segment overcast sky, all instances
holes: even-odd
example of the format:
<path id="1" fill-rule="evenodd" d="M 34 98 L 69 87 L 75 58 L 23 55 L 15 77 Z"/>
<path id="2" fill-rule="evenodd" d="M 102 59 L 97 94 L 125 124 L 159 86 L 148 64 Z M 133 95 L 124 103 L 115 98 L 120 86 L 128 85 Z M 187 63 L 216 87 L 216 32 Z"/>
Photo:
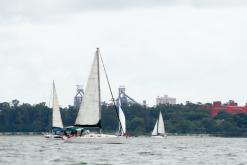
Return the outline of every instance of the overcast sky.
<path id="1" fill-rule="evenodd" d="M 75 94 L 75 84 L 81 84 L 85 86 L 96 47 L 100 48 L 112 86 L 116 97 L 118 85 L 125 85 L 127 94 L 140 102 L 145 99 L 149 105 L 154 105 L 156 97 L 166 94 L 177 98 L 178 102 L 184 102 L 188 100 L 194 102 L 211 102 L 215 100 L 225 101 L 232 99 L 243 105 L 247 100 L 247 78 L 246 74 L 247 68 L 247 4 L 246 0 L 130 0 L 49 0 L 35 1 L 1 0 L 0 6 L 0 102 L 9 101 L 15 99 L 33 104 L 45 101 L 49 102 L 52 80 L 55 80 L 60 104 L 66 106 L 73 103 L 73 98 Z M 102 75 L 102 100 L 110 100 L 110 95 L 105 80 Z"/>

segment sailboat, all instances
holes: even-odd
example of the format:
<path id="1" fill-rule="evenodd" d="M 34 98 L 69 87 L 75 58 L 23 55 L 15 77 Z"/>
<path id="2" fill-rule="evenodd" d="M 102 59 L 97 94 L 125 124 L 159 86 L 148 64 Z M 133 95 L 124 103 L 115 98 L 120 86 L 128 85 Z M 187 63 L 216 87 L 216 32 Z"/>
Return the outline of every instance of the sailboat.
<path id="1" fill-rule="evenodd" d="M 58 100 L 57 94 L 55 86 L 55 82 L 53 81 L 52 95 L 53 93 L 52 101 L 52 133 L 48 134 L 45 135 L 46 138 L 62 138 L 63 130 L 63 126 L 60 110 Z"/>
<path id="2" fill-rule="evenodd" d="M 114 100 L 107 75 L 105 69 L 104 64 L 99 52 L 99 48 L 97 48 L 91 68 L 84 94 L 83 100 L 80 106 L 76 120 L 74 126 L 75 127 L 79 130 L 80 130 L 80 134 L 78 137 L 78 133 L 74 136 L 70 138 L 66 137 L 64 137 L 64 139 L 69 141 L 76 142 L 105 142 L 114 143 L 119 141 L 115 141 L 115 139 L 118 139 L 116 135 L 104 134 L 102 133 L 101 116 L 101 98 L 100 77 L 100 70 L 99 66 L 100 60 L 100 58 L 104 69 L 108 84 L 111 93 L 115 108 L 116 109 L 115 101 Z M 93 132 L 89 131 L 89 129 L 95 129 L 99 131 Z"/>
<path id="3" fill-rule="evenodd" d="M 157 120 L 153 130 L 151 134 L 153 138 L 154 137 L 166 137 L 166 136 L 165 130 L 164 123 L 161 111 L 160 111 L 158 120 Z"/>
<path id="4" fill-rule="evenodd" d="M 119 136 L 125 136 L 127 135 L 126 128 L 126 121 L 124 113 L 121 107 L 121 100 L 119 97 L 118 104 L 118 108 L 119 122 L 119 130 L 117 134 Z"/>

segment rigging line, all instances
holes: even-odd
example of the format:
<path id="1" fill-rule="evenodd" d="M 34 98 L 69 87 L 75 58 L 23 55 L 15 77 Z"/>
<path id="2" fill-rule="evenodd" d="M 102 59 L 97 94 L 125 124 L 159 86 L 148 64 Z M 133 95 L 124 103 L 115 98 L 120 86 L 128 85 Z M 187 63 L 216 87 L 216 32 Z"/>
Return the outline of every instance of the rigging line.
<path id="1" fill-rule="evenodd" d="M 105 67 L 101 54 L 99 52 L 99 48 L 97 48 L 98 54 L 100 57 L 104 71 L 107 81 L 109 89 L 110 89 L 110 91 L 113 102 L 116 113 L 120 124 L 120 130 L 121 128 L 123 132 L 123 130 L 122 123 L 121 123 L 118 112 L 114 97 L 113 96 L 112 90 L 110 84 L 107 73 Z M 125 132 L 124 132 L 125 134 L 127 133 Z"/>
<path id="2" fill-rule="evenodd" d="M 49 99 L 49 104 L 48 105 L 50 109 L 51 107 L 51 98 L 53 94 L 53 83 L 52 86 Z"/>

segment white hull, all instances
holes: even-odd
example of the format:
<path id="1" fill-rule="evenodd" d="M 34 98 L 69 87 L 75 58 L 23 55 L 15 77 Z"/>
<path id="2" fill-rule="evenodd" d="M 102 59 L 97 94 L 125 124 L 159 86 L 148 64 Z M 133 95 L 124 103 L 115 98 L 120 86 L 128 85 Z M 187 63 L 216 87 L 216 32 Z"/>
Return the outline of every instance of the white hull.
<path id="1" fill-rule="evenodd" d="M 66 141 L 64 142 L 73 143 L 89 143 L 94 144 L 94 143 L 111 144 L 123 144 L 126 138 L 121 136 L 111 135 L 107 134 L 103 134 L 89 133 L 91 134 L 83 135 L 84 136 L 69 137 L 69 138 L 64 136 L 63 139 Z"/>
<path id="2" fill-rule="evenodd" d="M 155 138 L 167 138 L 167 136 L 165 134 L 164 136 L 160 135 L 155 135 L 157 136 L 154 135 L 150 137 Z"/>
<path id="3" fill-rule="evenodd" d="M 63 136 L 61 135 L 47 134 L 44 135 L 45 138 L 54 139 L 58 139 L 59 140 L 60 139 L 61 140 Z"/>

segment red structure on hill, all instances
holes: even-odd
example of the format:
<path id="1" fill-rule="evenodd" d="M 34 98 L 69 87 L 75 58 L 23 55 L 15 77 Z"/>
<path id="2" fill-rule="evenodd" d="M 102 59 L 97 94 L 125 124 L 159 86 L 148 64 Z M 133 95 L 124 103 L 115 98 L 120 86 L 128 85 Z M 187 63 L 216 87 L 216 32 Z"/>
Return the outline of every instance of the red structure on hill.
<path id="1" fill-rule="evenodd" d="M 211 105 L 208 104 L 203 106 L 211 111 L 211 116 L 213 117 L 217 116 L 217 115 L 220 111 L 224 111 L 231 114 L 246 113 L 247 113 L 247 104 L 244 106 L 238 106 L 238 104 L 232 100 L 231 99 L 228 103 L 224 104 L 223 104 L 219 101 L 213 102 L 213 104 Z"/>

